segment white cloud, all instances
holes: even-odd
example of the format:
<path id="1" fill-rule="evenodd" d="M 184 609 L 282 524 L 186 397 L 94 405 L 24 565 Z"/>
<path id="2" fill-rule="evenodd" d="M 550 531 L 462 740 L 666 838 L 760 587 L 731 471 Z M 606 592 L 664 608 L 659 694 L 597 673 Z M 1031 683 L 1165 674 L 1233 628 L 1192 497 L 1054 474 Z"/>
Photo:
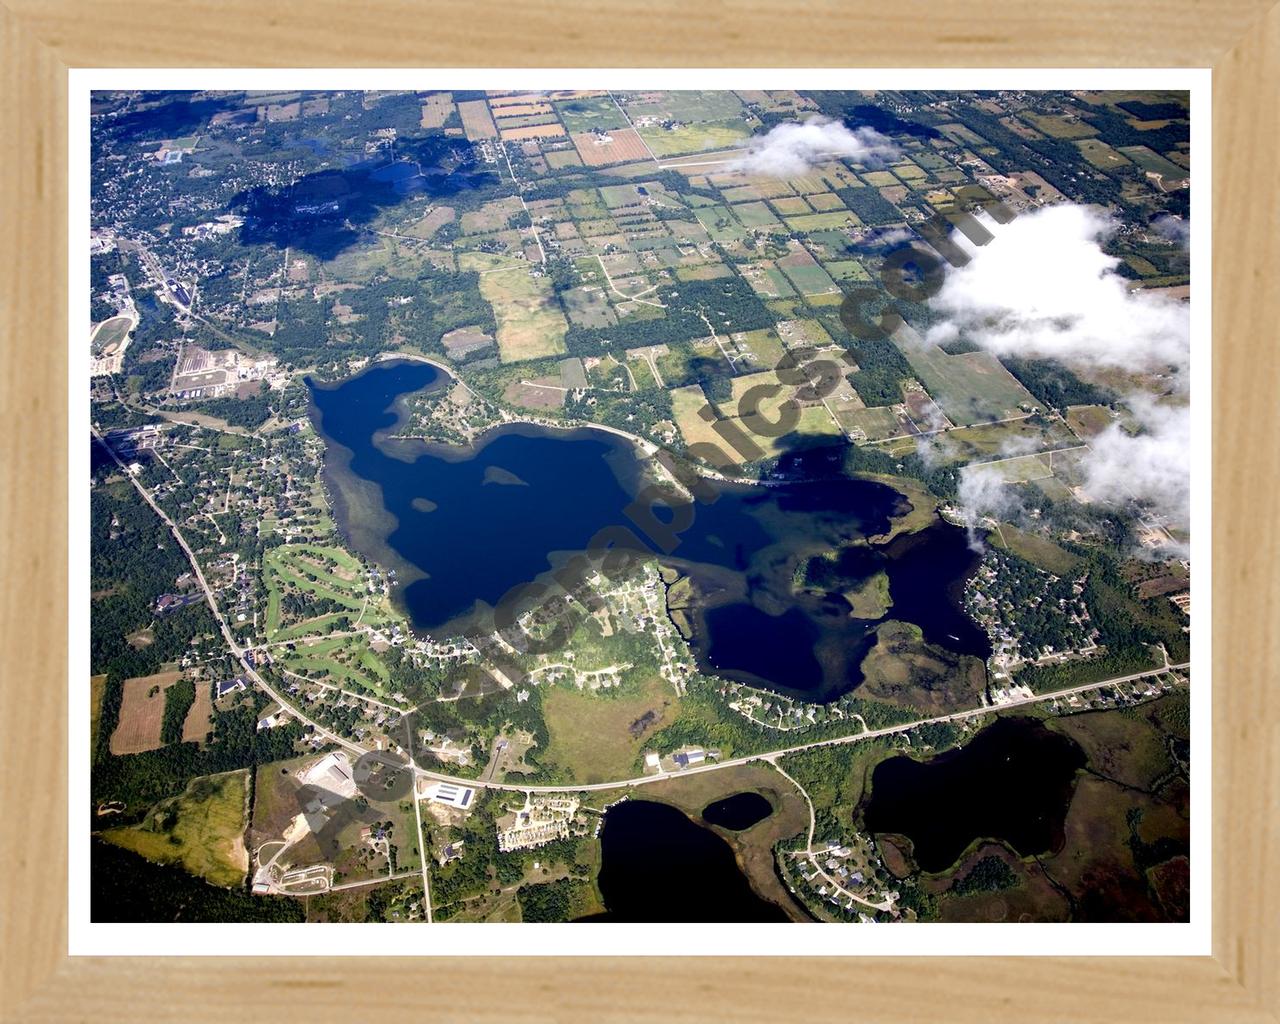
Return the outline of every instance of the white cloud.
<path id="1" fill-rule="evenodd" d="M 1182 377 L 1189 361 L 1189 309 L 1185 304 L 1163 296 L 1129 290 L 1127 281 L 1113 270 L 1119 261 L 1102 251 L 1101 242 L 1117 229 L 1115 222 L 1093 209 L 1064 203 L 1027 213 L 1002 226 L 986 221 L 995 238 L 985 246 L 972 246 L 958 231 L 954 238 L 972 257 L 966 266 L 948 269 L 942 287 L 930 302 L 948 319 L 929 332 L 928 340 L 937 343 L 962 336 L 999 355 L 1025 356 L 1137 371 L 1159 371 L 1171 367 Z"/>
<path id="2" fill-rule="evenodd" d="M 1139 430 L 1131 435 L 1117 422 L 1090 441 L 1090 447 L 1079 463 L 1085 477 L 1082 487 L 1084 495 L 1090 499 L 1126 503 L 1133 499 L 1155 510 L 1173 526 L 1184 530 L 1189 527 L 1190 491 L 1191 419 L 1189 406 L 1160 404 L 1146 394 L 1134 394 L 1125 399 Z"/>
<path id="3" fill-rule="evenodd" d="M 1178 244 L 1185 250 L 1190 249 L 1190 223 L 1171 214 L 1163 214 L 1155 219 L 1151 225 L 1152 230 L 1160 236 Z"/>
<path id="4" fill-rule="evenodd" d="M 1014 519 L 1022 513 L 1022 504 L 1016 488 L 1007 484 L 1001 471 L 988 464 L 972 463 L 962 468 L 959 477 L 957 496 L 957 504 L 963 513 L 969 537 L 969 547 L 981 553 L 982 545 L 977 532 L 977 526 L 982 518 L 989 517 L 997 521 Z"/>
<path id="5" fill-rule="evenodd" d="M 729 165 L 729 169 L 752 175 L 780 178 L 792 178 L 804 175 L 816 164 L 833 157 L 844 157 L 862 162 L 886 160 L 898 155 L 899 149 L 891 140 L 869 127 L 850 129 L 840 122 L 821 116 L 814 116 L 803 122 L 792 122 L 778 125 L 762 136 L 755 137 L 749 142 L 745 156 Z"/>

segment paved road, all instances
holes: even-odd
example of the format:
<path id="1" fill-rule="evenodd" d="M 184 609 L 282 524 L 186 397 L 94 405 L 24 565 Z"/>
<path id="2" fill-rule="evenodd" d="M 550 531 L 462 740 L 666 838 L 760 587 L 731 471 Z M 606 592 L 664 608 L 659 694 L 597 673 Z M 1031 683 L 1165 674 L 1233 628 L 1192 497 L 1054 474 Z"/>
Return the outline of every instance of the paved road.
<path id="1" fill-rule="evenodd" d="M 649 784 L 711 771 L 763 761 L 773 763 L 775 758 L 822 747 L 842 745 L 906 732 L 925 724 L 959 721 L 1006 709 L 1035 704 L 1093 691 L 1120 683 L 1133 681 L 1191 667 L 1186 662 L 1014 700 L 997 706 L 985 705 L 927 719 L 922 719 L 874 730 L 808 742 L 787 747 L 699 765 L 676 772 L 665 772 L 603 783 L 547 786 L 484 782 L 474 779 L 460 779 L 414 766 L 418 776 L 460 783 L 467 786 L 526 793 L 563 793 L 610 790 L 616 788 Z"/>
<path id="2" fill-rule="evenodd" d="M 246 652 L 236 640 L 206 580 L 198 560 L 177 526 L 142 484 L 133 475 L 114 451 L 103 439 L 96 428 L 91 426 L 92 433 L 150 507 L 167 526 L 186 556 L 227 645 L 233 655 L 240 663 L 242 672 L 265 692 L 304 724 L 311 725 L 317 734 L 335 743 L 358 756 L 366 752 L 363 748 L 302 714 L 284 699 L 282 695 L 263 679 L 246 657 Z"/>

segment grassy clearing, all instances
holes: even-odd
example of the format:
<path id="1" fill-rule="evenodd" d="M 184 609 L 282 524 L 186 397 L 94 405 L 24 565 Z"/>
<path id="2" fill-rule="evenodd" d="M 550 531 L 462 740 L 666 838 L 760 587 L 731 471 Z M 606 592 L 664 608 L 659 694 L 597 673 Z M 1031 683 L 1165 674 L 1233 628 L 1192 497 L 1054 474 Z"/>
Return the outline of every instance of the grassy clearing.
<path id="1" fill-rule="evenodd" d="M 1112 410 L 1104 406 L 1072 406 L 1067 409 L 1065 414 L 1068 425 L 1080 437 L 1086 440 L 1102 432 L 1114 421 L 1115 415 Z"/>
<path id="2" fill-rule="evenodd" d="M 734 214 L 746 227 L 776 227 L 779 222 L 764 202 L 739 203 L 733 207 Z"/>
<path id="3" fill-rule="evenodd" d="M 893 335 L 894 342 L 927 390 L 954 424 L 969 425 L 1017 416 L 1038 403 L 995 357 L 983 350 L 951 355 L 935 345 L 929 345 L 911 328 L 905 325 Z"/>
<path id="4" fill-rule="evenodd" d="M 482 295 L 492 305 L 498 324 L 497 338 L 502 362 L 509 363 L 565 353 L 564 339 L 568 327 L 548 278 L 535 278 L 529 273 L 527 264 L 481 253 L 468 253 L 466 259 L 469 269 L 481 270 L 479 281 Z"/>
<path id="5" fill-rule="evenodd" d="M 1048 571 L 1061 576 L 1071 571 L 1078 563 L 1078 558 L 1048 539 L 1022 530 L 1011 524 L 1002 523 L 999 531 L 992 533 L 989 537 L 990 542 Z"/>
<path id="6" fill-rule="evenodd" d="M 1127 146 L 1119 148 L 1118 152 L 1127 157 L 1144 171 L 1157 174 L 1167 180 L 1181 180 L 1189 177 L 1188 171 L 1173 163 L 1146 146 Z"/>
<path id="7" fill-rule="evenodd" d="M 182 794 L 155 805 L 141 825 L 108 830 L 101 835 L 106 841 L 134 852 L 156 863 L 179 864 L 187 871 L 219 886 L 233 886 L 243 881 L 249 863 L 243 840 L 245 826 L 247 769 L 218 775 L 198 777 L 192 780 Z"/>
<path id="8" fill-rule="evenodd" d="M 1010 458 L 990 464 L 990 470 L 999 475 L 1003 482 L 1007 484 L 1025 483 L 1054 475 L 1045 458 L 1039 455 L 1031 454 Z"/>
<path id="9" fill-rule="evenodd" d="M 582 691 L 563 685 L 548 687 L 543 695 L 543 710 L 551 740 L 543 761 L 556 764 L 575 782 L 589 783 L 634 775 L 637 759 L 644 747 L 645 738 L 657 729 L 670 714 L 668 710 L 675 698 L 667 684 L 655 675 L 645 683 L 637 695 Z M 643 726 L 636 725 L 651 711 L 655 717 Z"/>
<path id="10" fill-rule="evenodd" d="M 837 294 L 839 290 L 837 285 L 822 267 L 815 262 L 807 265 L 797 266 L 781 266 L 782 270 L 799 293 L 806 296 L 824 294 Z M 833 215 L 824 214 L 819 216 L 828 217 Z"/>
<path id="11" fill-rule="evenodd" d="M 1028 112 L 1022 112 L 1020 116 L 1034 127 L 1045 134 L 1057 139 L 1078 139 L 1096 135 L 1099 130 L 1087 122 L 1080 119 L 1054 115 L 1045 115 Z"/>

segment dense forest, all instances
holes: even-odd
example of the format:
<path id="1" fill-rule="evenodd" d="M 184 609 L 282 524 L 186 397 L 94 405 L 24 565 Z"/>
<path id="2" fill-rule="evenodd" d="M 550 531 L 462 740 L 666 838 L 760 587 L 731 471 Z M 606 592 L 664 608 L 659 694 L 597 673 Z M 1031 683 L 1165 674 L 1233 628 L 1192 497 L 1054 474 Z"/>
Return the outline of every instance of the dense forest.
<path id="1" fill-rule="evenodd" d="M 94 838 L 90 848 L 90 865 L 93 881 L 90 891 L 90 920 L 94 922 L 121 923 L 184 922 L 213 923 L 300 923 L 306 919 L 303 900 L 284 897 L 252 895 L 242 889 L 226 889 L 210 885 L 192 876 L 180 867 L 155 864 L 131 852 Z"/>

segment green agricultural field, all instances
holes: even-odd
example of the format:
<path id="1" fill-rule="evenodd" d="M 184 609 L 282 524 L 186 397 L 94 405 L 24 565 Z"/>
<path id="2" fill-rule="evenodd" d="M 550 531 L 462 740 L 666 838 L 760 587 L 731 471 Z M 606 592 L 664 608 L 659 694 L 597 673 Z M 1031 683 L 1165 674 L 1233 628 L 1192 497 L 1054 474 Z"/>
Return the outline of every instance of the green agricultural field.
<path id="1" fill-rule="evenodd" d="M 786 221 L 787 225 L 794 231 L 805 233 L 809 232 L 858 226 L 862 223 L 853 212 L 843 209 L 838 211 L 788 217 Z"/>
<path id="2" fill-rule="evenodd" d="M 564 150 L 560 151 L 546 152 L 544 156 L 548 165 L 554 169 L 582 166 L 582 160 L 575 150 Z"/>
<path id="3" fill-rule="evenodd" d="M 627 127 L 627 120 L 612 98 L 606 95 L 598 97 L 585 97 L 557 102 L 553 104 L 563 123 L 570 134 L 585 132 L 595 129 L 609 130 Z"/>
<path id="4" fill-rule="evenodd" d="M 683 122 L 719 121 L 738 117 L 742 111 L 742 102 L 730 91 L 694 90 L 682 90 L 663 91 L 660 99 L 641 101 L 635 99 L 636 94 L 631 94 L 623 98 L 628 113 L 633 121 L 642 117 L 651 116 Z"/>
<path id="5" fill-rule="evenodd" d="M 562 293 L 560 297 L 570 322 L 588 328 L 607 327 L 616 323 L 617 319 L 602 288 L 597 286 L 589 288 L 575 288 Z"/>
<path id="6" fill-rule="evenodd" d="M 839 410 L 837 415 L 841 425 L 847 431 L 861 430 L 868 440 L 880 440 L 896 436 L 902 433 L 903 429 L 897 418 L 889 407 L 865 407 L 862 408 Z"/>
<path id="7" fill-rule="evenodd" d="M 1085 160 L 1093 166 L 1104 171 L 1131 165 L 1130 161 L 1120 154 L 1106 143 L 1098 139 L 1082 139 L 1075 142 Z"/>
<path id="8" fill-rule="evenodd" d="M 775 227 L 779 225 L 777 219 L 764 202 L 759 201 L 755 202 L 736 204 L 733 208 L 733 212 L 746 227 Z"/>
<path id="9" fill-rule="evenodd" d="M 99 728 L 102 708 L 102 703 L 106 687 L 108 675 L 104 673 L 90 677 L 90 723 L 91 727 L 90 748 L 91 756 L 97 749 Z"/>
<path id="10" fill-rule="evenodd" d="M 745 268 L 743 275 L 756 293 L 764 298 L 787 297 L 795 295 L 794 290 L 784 274 L 772 263 L 750 265 Z"/>
<path id="11" fill-rule="evenodd" d="M 1161 175 L 1165 180 L 1183 180 L 1189 177 L 1189 172 L 1175 164 L 1146 146 L 1125 146 L 1119 148 L 1118 152 L 1126 156 L 1144 171 Z"/>
<path id="12" fill-rule="evenodd" d="M 771 328 L 766 328 L 739 334 L 735 333 L 732 337 L 734 344 L 750 353 L 756 366 L 775 369 L 784 356 L 784 347 L 775 330 Z"/>
<path id="13" fill-rule="evenodd" d="M 862 264 L 855 260 L 840 260 L 824 263 L 824 268 L 831 277 L 838 281 L 866 281 L 871 280 L 871 276 Z"/>
<path id="14" fill-rule="evenodd" d="M 797 291 L 806 296 L 839 292 L 838 286 L 820 265 L 814 263 L 802 266 L 782 266 L 781 269 L 795 287 Z"/>
<path id="15" fill-rule="evenodd" d="M 802 216 L 812 213 L 813 209 L 804 198 L 797 196 L 784 196 L 769 201 L 778 214 L 788 217 L 793 216 Z"/>
<path id="16" fill-rule="evenodd" d="M 1045 457 L 1035 454 L 1013 457 L 984 465 L 988 471 L 998 474 L 1005 484 L 1024 483 L 1045 478 L 1053 475 Z"/>
<path id="17" fill-rule="evenodd" d="M 971 425 L 1020 415 L 1038 403 L 993 355 L 984 351 L 975 351 L 951 356 L 935 345 L 928 345 L 910 326 L 904 325 L 893 337 L 894 342 L 919 379 L 950 420 L 957 425 Z"/>
<path id="18" fill-rule="evenodd" d="M 887 171 L 873 171 L 864 173 L 860 176 L 866 184 L 877 188 L 899 185 L 900 181 L 896 176 Z"/>
<path id="19" fill-rule="evenodd" d="M 1068 139 L 1072 140 L 1097 135 L 1099 130 L 1087 122 L 1079 119 L 1053 115 L 1045 115 L 1028 112 L 1022 112 L 1021 118 L 1043 133 L 1057 139 Z"/>
<path id="20" fill-rule="evenodd" d="M 247 769 L 223 774 L 193 778 L 182 794 L 155 805 L 139 825 L 105 830 L 101 835 L 108 842 L 132 851 L 157 864 L 179 864 L 187 871 L 219 886 L 233 886 L 243 882 L 248 866 L 248 856 L 243 840 L 245 828 Z"/>
<path id="21" fill-rule="evenodd" d="M 674 130 L 655 126 L 637 130 L 656 157 L 694 154 L 741 146 L 751 134 L 749 127 L 742 121 L 683 124 Z"/>
<path id="22" fill-rule="evenodd" d="M 726 206 L 702 207 L 695 211 L 695 215 L 713 241 L 721 242 L 741 240 L 747 234 L 742 226 Z"/>
<path id="23" fill-rule="evenodd" d="M 479 283 L 482 295 L 491 305 L 498 323 L 497 338 L 502 362 L 508 363 L 562 354 L 566 351 L 564 341 L 568 328 L 549 278 L 531 276 L 527 264 L 474 252 L 464 255 L 465 269 L 480 269 Z"/>
<path id="24" fill-rule="evenodd" d="M 1073 570 L 1079 563 L 1078 556 L 1071 554 L 1049 539 L 1020 529 L 1010 523 L 1002 523 L 999 531 L 992 532 L 989 536 L 990 543 L 1008 550 L 1022 558 L 1048 571 L 1061 576 Z"/>
<path id="25" fill-rule="evenodd" d="M 1083 406 L 1069 406 L 1065 412 L 1067 423 L 1077 436 L 1086 439 L 1092 437 L 1109 427 L 1116 417 L 1112 410 L 1104 406 L 1085 405 Z"/>
<path id="26" fill-rule="evenodd" d="M 805 196 L 806 200 L 813 209 L 818 212 L 825 212 L 841 210 L 845 209 L 845 205 L 838 195 L 832 192 L 824 192 Z"/>
<path id="27" fill-rule="evenodd" d="M 1066 447 L 1077 443 L 1071 432 L 1058 420 L 1041 423 L 1028 418 L 999 423 L 984 423 L 949 431 L 947 435 L 948 459 L 952 461 L 992 460 L 1009 451 L 1011 445 L 1021 446 L 1020 451 L 1031 452 L 1038 448 L 1055 448 Z"/>

